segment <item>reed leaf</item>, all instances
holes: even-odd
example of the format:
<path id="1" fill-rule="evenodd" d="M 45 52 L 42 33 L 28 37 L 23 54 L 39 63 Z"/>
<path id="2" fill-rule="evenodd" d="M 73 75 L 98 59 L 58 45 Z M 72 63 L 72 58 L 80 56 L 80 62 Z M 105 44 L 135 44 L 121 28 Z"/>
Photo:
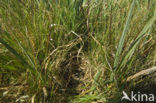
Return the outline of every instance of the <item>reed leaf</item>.
<path id="1" fill-rule="evenodd" d="M 127 52 L 121 62 L 119 68 L 123 68 L 131 58 L 137 47 L 141 40 L 146 34 L 147 31 L 148 33 L 148 31 L 153 24 L 156 19 L 156 15 L 154 15 L 146 24 L 143 29 L 139 34 L 138 37 L 133 41 L 135 42 L 132 42 Z"/>
<path id="2" fill-rule="evenodd" d="M 23 65 L 30 69 L 33 73 L 34 71 L 32 68 L 25 60 L 16 50 L 9 45 L 6 43 L 8 42 L 6 42 L 2 39 L 0 37 L 0 43 L 1 43 L 14 55 L 22 64 Z"/>
<path id="3" fill-rule="evenodd" d="M 122 35 L 119 42 L 115 57 L 114 64 L 114 68 L 115 70 L 118 66 L 120 57 L 123 47 L 125 40 L 126 35 L 129 27 L 129 25 L 131 21 L 132 16 L 134 7 L 135 7 L 135 1 L 137 0 L 133 0 L 133 1 L 130 8 L 128 15 L 128 17 L 126 23 L 124 27 L 124 29 L 122 33 Z"/>

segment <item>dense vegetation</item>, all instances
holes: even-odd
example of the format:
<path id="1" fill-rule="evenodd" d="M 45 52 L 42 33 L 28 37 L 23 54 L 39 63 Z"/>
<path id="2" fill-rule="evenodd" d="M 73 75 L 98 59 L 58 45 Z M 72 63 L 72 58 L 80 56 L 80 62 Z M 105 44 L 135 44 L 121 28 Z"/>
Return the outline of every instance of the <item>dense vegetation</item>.
<path id="1" fill-rule="evenodd" d="M 151 74 L 138 80 L 136 79 L 127 81 L 127 78 L 143 70 L 156 66 L 156 4 L 155 0 L 0 0 L 0 103 L 7 103 L 23 102 L 28 103 L 117 103 L 121 103 L 122 92 L 123 90 L 127 92 L 134 90 L 144 92 L 154 92 L 154 87 L 156 83 Z"/>

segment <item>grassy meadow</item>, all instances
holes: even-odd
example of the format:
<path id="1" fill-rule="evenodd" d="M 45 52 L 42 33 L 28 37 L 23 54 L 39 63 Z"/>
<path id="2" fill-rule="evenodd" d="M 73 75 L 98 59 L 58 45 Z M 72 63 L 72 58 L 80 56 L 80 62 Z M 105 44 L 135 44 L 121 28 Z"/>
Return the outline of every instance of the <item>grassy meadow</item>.
<path id="1" fill-rule="evenodd" d="M 127 100 L 121 101 L 122 95 L 122 90 L 129 94 L 132 90 L 134 91 L 144 93 L 152 93 L 156 95 L 156 72 L 156 4 L 155 0 L 0 0 L 0 103 L 79 103 L 127 103 Z"/>

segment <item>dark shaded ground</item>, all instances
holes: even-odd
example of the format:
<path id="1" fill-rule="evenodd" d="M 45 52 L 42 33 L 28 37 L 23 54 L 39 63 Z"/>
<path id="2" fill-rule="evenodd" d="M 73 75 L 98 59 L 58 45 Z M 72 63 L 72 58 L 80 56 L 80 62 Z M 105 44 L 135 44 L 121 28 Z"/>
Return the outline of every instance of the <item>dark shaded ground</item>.
<path id="1" fill-rule="evenodd" d="M 80 67 L 80 66 L 82 62 L 80 57 L 77 57 L 77 52 L 75 51 L 69 51 L 69 52 L 66 56 L 64 61 L 61 62 L 59 68 L 58 72 L 59 78 L 61 82 L 61 84 L 58 88 L 56 92 L 57 92 L 57 97 L 53 97 L 56 98 L 61 99 L 63 100 L 55 100 L 60 102 L 57 103 L 69 103 L 69 98 L 75 96 L 79 94 L 79 91 L 76 89 L 78 85 L 79 85 L 81 81 L 80 82 L 80 78 L 83 78 L 84 74 Z M 50 99 L 50 95 L 49 93 L 49 97 Z"/>
<path id="2" fill-rule="evenodd" d="M 131 86 L 133 87 L 129 90 L 134 91 L 134 93 L 139 94 L 140 92 L 140 96 L 142 94 L 147 94 L 149 98 L 150 93 L 151 95 L 152 93 L 155 97 L 153 98 L 155 99 L 154 102 L 147 101 L 137 102 L 133 102 L 136 103 L 156 103 L 156 78 L 155 80 L 156 75 L 150 75 L 150 76 L 143 78 L 141 78 L 143 79 L 134 86 Z M 145 98 L 144 99 L 145 101 Z"/>

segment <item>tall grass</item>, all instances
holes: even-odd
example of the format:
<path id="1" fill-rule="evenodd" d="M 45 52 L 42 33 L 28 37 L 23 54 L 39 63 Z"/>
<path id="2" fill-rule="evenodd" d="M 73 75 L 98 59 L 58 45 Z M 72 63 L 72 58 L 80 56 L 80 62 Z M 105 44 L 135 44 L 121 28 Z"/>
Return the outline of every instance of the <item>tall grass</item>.
<path id="1" fill-rule="evenodd" d="M 155 65 L 155 37 L 155 32 L 156 34 L 155 25 L 156 16 L 155 13 L 156 3 L 153 1 L 129 0 L 119 0 L 115 1 L 111 0 L 57 0 L 28 0 L 24 1 L 14 0 L 12 1 L 4 0 L 0 2 L 0 78 L 0 97 L 1 97 L 0 102 L 14 102 L 23 96 L 28 95 L 25 102 L 41 102 L 46 103 L 50 102 L 55 103 L 90 103 L 94 102 L 111 103 L 115 103 L 120 102 L 121 92 L 123 90 L 130 90 L 131 86 L 126 83 L 126 78 L 147 67 Z M 2 96 L 6 91 L 8 92 L 6 96 Z M 19 92 L 15 93 L 12 88 Z M 1 89 L 5 87 L 7 89 Z"/>

